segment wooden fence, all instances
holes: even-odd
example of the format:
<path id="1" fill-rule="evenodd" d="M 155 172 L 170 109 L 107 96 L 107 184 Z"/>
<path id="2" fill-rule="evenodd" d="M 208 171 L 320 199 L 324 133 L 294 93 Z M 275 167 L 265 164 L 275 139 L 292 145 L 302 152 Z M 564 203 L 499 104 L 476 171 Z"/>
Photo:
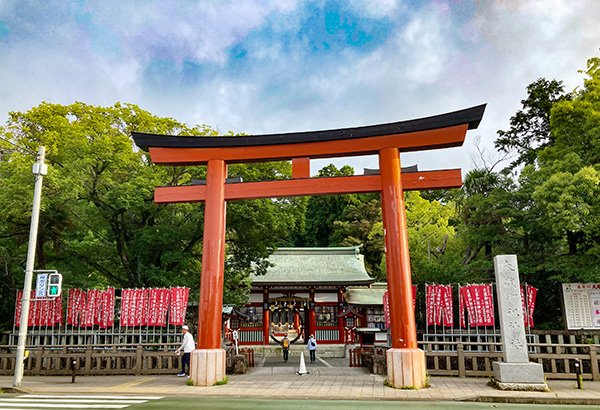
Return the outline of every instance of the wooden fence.
<path id="1" fill-rule="evenodd" d="M 175 374 L 179 371 L 180 359 L 174 352 L 179 343 L 161 343 L 140 345 L 98 345 L 85 347 L 69 345 L 29 348 L 30 354 L 25 363 L 25 371 L 27 375 L 71 375 L 71 365 L 74 360 L 77 375 L 106 375 L 131 374 L 136 375 L 159 374 Z M 486 340 L 469 341 L 468 337 L 450 338 L 445 335 L 437 340 L 425 340 L 420 343 L 421 348 L 425 351 L 428 373 L 434 376 L 489 377 L 493 375 L 492 362 L 502 360 L 501 343 L 490 337 Z M 575 362 L 580 361 L 584 379 L 600 381 L 600 373 L 598 359 L 599 337 L 593 336 L 552 333 L 537 336 L 528 343 L 530 361 L 541 363 L 548 379 L 575 379 Z M 377 346 L 370 348 L 350 350 L 349 362 L 350 366 L 365 366 L 375 373 L 385 374 L 386 346 Z M 15 346 L 0 346 L 0 375 L 13 375 L 15 365 Z M 251 368 L 254 363 L 254 353 L 252 349 L 240 349 L 240 353 L 246 356 L 247 363 Z M 228 357 L 233 354 L 233 347 L 226 347 Z"/>
<path id="2" fill-rule="evenodd" d="M 454 348 L 449 348 L 453 342 L 444 341 L 442 342 L 423 342 L 421 346 L 425 352 L 427 369 L 428 373 L 433 376 L 484 377 L 489 377 L 493 375 L 492 363 L 496 361 L 502 361 L 501 342 L 487 342 L 484 347 L 479 343 L 459 342 L 454 344 Z M 583 379 L 600 381 L 600 369 L 598 361 L 598 354 L 599 344 L 555 343 L 540 343 L 528 343 L 530 351 L 529 356 L 530 361 L 542 364 L 545 375 L 548 379 L 577 379 L 574 365 L 577 360 L 581 363 Z M 385 366 L 380 365 L 386 361 L 386 346 L 376 346 L 371 349 L 362 349 L 361 355 L 374 373 L 385 374 Z"/>
<path id="3" fill-rule="evenodd" d="M 174 374 L 178 373 L 180 366 L 180 356 L 176 355 L 174 351 L 180 344 L 162 344 L 131 347 L 113 345 L 78 348 L 71 346 L 63 346 L 43 347 L 29 350 L 29 356 L 25 361 L 25 375 L 72 375 L 72 363 L 75 362 L 76 375 L 123 375 Z M 14 348 L 2 347 L 0 351 L 0 375 L 10 375 L 14 374 L 16 356 Z M 254 355 L 252 349 L 241 349 L 240 354 L 246 355 L 246 362 L 250 367 L 254 366 Z M 233 349 L 226 349 L 229 358 L 233 353 Z"/>

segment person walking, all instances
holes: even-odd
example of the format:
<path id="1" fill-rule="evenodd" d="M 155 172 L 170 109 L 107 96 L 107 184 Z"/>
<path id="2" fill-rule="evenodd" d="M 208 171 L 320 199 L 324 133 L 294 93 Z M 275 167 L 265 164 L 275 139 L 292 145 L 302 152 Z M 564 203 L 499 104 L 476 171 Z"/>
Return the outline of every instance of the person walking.
<path id="1" fill-rule="evenodd" d="M 284 362 L 287 362 L 288 360 L 289 354 L 289 350 L 290 342 L 288 338 L 288 334 L 286 333 L 283 338 L 281 342 L 283 352 L 283 356 Z"/>
<path id="2" fill-rule="evenodd" d="M 309 350 L 310 358 L 310 360 L 313 364 L 316 360 L 316 357 L 317 343 L 314 337 L 315 336 L 311 334 L 308 341 L 307 345 Z"/>
<path id="3" fill-rule="evenodd" d="M 178 356 L 183 350 L 182 360 L 181 361 L 182 367 L 181 372 L 176 376 L 181 377 L 186 376 L 186 364 L 187 366 L 187 370 L 189 375 L 190 367 L 190 354 L 195 348 L 195 343 L 192 335 L 189 331 L 189 327 L 187 325 L 183 325 L 182 328 L 183 337 L 181 346 L 175 351 Z"/>

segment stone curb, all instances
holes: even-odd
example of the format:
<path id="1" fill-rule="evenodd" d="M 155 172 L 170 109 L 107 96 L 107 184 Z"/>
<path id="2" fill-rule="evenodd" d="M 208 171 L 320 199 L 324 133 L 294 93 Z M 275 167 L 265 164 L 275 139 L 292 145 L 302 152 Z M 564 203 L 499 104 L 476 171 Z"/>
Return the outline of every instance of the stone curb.
<path id="1" fill-rule="evenodd" d="M 479 396 L 479 397 L 457 400 L 458 401 L 472 402 L 493 403 L 522 404 L 558 405 L 600 405 L 600 398 L 571 398 L 549 397 L 545 398 L 539 397 L 515 397 L 493 396 Z"/>

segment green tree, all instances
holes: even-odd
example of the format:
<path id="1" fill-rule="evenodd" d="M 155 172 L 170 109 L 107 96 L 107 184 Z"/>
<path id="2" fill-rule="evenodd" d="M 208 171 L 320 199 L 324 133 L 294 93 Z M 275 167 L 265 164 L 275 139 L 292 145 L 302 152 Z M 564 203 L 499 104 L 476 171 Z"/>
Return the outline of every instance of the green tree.
<path id="1" fill-rule="evenodd" d="M 348 194 L 344 195 L 326 195 L 309 197 L 306 210 L 306 220 L 305 235 L 297 241 L 297 245 L 302 246 L 313 246 L 324 247 L 332 244 L 332 236 L 334 229 L 334 222 L 341 219 L 344 211 L 347 205 L 356 199 L 356 194 Z M 326 177 L 349 176 L 354 174 L 353 168 L 349 166 L 345 166 L 339 169 L 331 164 L 318 171 L 317 177 Z"/>
<path id="2" fill-rule="evenodd" d="M 204 179 L 206 167 L 167 167 L 152 165 L 146 153 L 136 150 L 130 137 L 132 131 L 180 135 L 216 135 L 215 131 L 204 125 L 191 128 L 170 118 L 158 118 L 134 105 L 118 104 L 111 107 L 98 107 L 77 103 L 67 106 L 43 103 L 26 112 L 11 113 L 8 121 L 1 131 L 4 149 L 9 146 L 13 152 L 3 157 L 0 167 L 0 264 L 20 288 L 25 255 L 32 196 L 31 164 L 38 145 L 46 145 L 49 170 L 44 185 L 36 268 L 56 268 L 64 272 L 66 286 L 146 286 L 183 285 L 198 289 L 202 247 L 203 204 L 156 205 L 153 201 L 154 186 L 188 184 L 194 179 Z M 243 300 L 248 290 L 247 276 L 251 270 L 264 271 L 264 260 L 274 246 L 291 241 L 290 237 L 302 219 L 292 200 L 262 200 L 230 204 L 228 212 L 226 302 Z M 290 164 L 283 162 L 231 166 L 231 172 L 250 180 L 281 178 L 290 175 Z M 15 289 L 12 282 L 3 295 L 13 299 Z"/>
<path id="3" fill-rule="evenodd" d="M 564 93 L 563 81 L 549 80 L 541 78 L 527 86 L 528 97 L 521 101 L 522 107 L 510 120 L 510 128 L 506 131 L 501 130 L 497 131 L 498 136 L 495 142 L 495 148 L 505 152 L 516 151 L 517 157 L 509 167 L 512 168 L 518 165 L 525 165 L 534 163 L 540 150 L 553 143 L 554 139 L 550 124 L 550 113 L 553 106 L 557 101 L 565 100 L 567 97 Z"/>

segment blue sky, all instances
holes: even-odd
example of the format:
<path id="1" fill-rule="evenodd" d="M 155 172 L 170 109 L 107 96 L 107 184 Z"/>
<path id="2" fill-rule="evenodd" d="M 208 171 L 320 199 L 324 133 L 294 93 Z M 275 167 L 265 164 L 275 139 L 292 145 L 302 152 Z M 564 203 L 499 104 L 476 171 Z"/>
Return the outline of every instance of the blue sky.
<path id="1" fill-rule="evenodd" d="M 482 149 L 491 157 L 497 129 L 506 129 L 509 119 L 525 96 L 525 86 L 540 77 L 563 79 L 569 91 L 582 83 L 582 76 L 576 71 L 584 68 L 587 57 L 600 55 L 600 1 L 440 1 L 427 2 L 394 0 L 298 1 L 91 1 L 54 1 L 0 0 L 0 121 L 5 122 L 8 112 L 26 110 L 44 101 L 66 104 L 76 101 L 109 106 L 118 101 L 137 104 L 157 115 L 172 117 L 192 125 L 204 122 L 222 132 L 271 133 L 357 126 L 422 117 L 487 103 L 488 108 L 479 130 L 470 132 L 465 147 L 403 156 L 404 164 L 418 163 L 422 169 L 461 167 L 471 169 L 475 137 L 480 136 Z M 349 163 L 357 168 L 377 166 L 376 159 L 369 157 L 350 160 L 336 159 L 335 164 Z M 314 161 L 313 172 L 330 161 Z"/>

